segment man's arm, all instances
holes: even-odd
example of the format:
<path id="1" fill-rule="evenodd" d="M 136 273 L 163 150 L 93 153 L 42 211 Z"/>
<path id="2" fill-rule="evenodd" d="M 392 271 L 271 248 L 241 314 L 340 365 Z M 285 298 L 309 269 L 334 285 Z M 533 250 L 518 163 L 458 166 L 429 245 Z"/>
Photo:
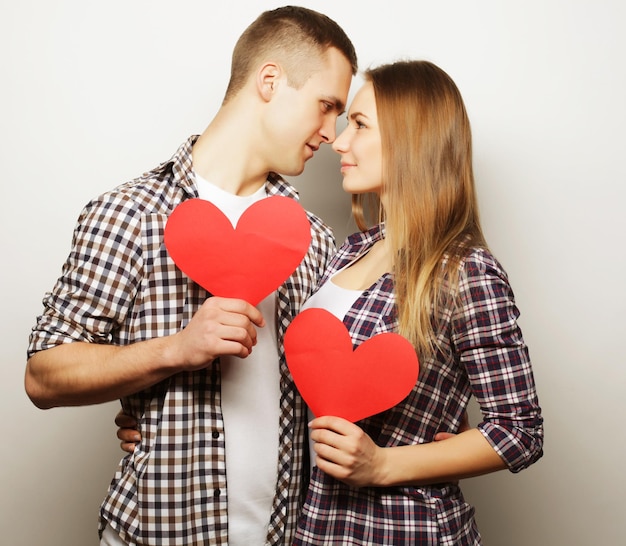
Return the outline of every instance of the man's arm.
<path id="1" fill-rule="evenodd" d="M 25 381 L 26 392 L 36 406 L 43 409 L 59 406 L 72 406 L 94 404 L 114 400 L 149 387 L 178 372 L 202 369 L 217 357 L 223 355 L 248 356 L 256 342 L 256 326 L 261 327 L 265 325 L 263 317 L 255 307 L 242 300 L 212 297 L 206 300 L 184 330 L 170 336 L 148 340 L 122 347 L 82 342 L 67 343 L 35 353 L 27 362 Z"/>

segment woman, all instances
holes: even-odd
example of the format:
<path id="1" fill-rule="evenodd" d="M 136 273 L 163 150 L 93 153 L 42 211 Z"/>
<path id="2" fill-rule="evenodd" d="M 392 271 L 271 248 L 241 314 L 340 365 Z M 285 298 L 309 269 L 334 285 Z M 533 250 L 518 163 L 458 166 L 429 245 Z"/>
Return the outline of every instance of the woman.
<path id="1" fill-rule="evenodd" d="M 340 154 L 344 190 L 353 194 L 353 212 L 361 232 L 347 238 L 306 307 L 323 307 L 342 318 L 356 346 L 377 333 L 396 330 L 414 344 L 420 359 L 419 380 L 408 397 L 394 408 L 355 424 L 336 417 L 317 417 L 310 425 L 316 460 L 295 544 L 437 544 L 472 545 L 481 543 L 472 507 L 464 501 L 457 480 L 506 468 L 517 473 L 542 456 L 543 427 L 528 353 L 516 320 L 519 314 L 505 272 L 488 249 L 480 227 L 473 177 L 470 126 L 461 96 L 450 76 L 428 61 L 396 62 L 366 72 L 366 82 L 355 97 L 348 115 L 349 125 L 332 146 Z M 459 432 L 471 394 L 477 397 L 484 419 L 476 428 Z M 440 443 L 432 441 L 441 429 L 460 434 Z M 368 210 L 378 216 L 376 225 L 368 230 L 365 218 Z M 373 194 L 377 198 L 369 209 L 364 201 Z"/>
<path id="2" fill-rule="evenodd" d="M 295 542 L 299 545 L 429 544 L 481 545 L 472 507 L 465 502 L 457 481 L 506 468 L 516 473 L 542 457 L 543 424 L 528 354 L 517 320 L 519 313 L 505 272 L 489 251 L 481 230 L 473 177 L 470 126 L 461 95 L 448 74 L 425 60 L 388 64 L 366 72 L 364 85 L 357 93 L 349 111 L 348 126 L 332 145 L 341 158 L 344 191 L 353 194 L 353 213 L 361 231 L 346 239 L 306 307 L 323 307 L 343 320 L 355 347 L 375 334 L 395 330 L 414 343 L 420 362 L 420 376 L 411 393 L 396 407 L 355 424 L 334 416 L 317 417 L 310 422 L 314 467 Z M 483 419 L 474 429 L 463 424 L 470 396 L 474 395 L 482 409 Z M 127 450 L 132 450 L 133 431 L 121 429 L 118 434 Z M 444 441 L 434 442 L 439 431 L 455 434 Z M 366 219 L 374 217 L 373 228 Z M 130 425 L 121 418 L 119 426 Z"/>

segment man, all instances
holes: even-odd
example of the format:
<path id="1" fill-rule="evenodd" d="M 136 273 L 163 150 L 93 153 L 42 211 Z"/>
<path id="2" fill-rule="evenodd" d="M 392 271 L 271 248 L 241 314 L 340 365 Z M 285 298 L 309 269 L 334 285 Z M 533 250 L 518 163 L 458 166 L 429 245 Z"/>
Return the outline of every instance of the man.
<path id="1" fill-rule="evenodd" d="M 101 509 L 100 531 L 104 533 L 103 544 L 290 544 L 302 493 L 306 412 L 287 370 L 282 345 L 284 331 L 314 287 L 334 249 L 331 232 L 310 213 L 312 243 L 300 266 L 278 291 L 255 307 L 241 300 L 212 297 L 175 267 L 163 244 L 163 230 L 169 214 L 180 202 L 196 196 L 213 201 L 234 223 L 248 205 L 268 195 L 298 196 L 277 174 L 298 175 L 321 144 L 334 141 L 336 118 L 344 109 L 351 80 L 357 69 L 353 44 L 333 20 L 306 8 L 287 7 L 265 12 L 244 32 L 234 49 L 230 82 L 221 108 L 202 135 L 188 139 L 168 163 L 91 201 L 81 215 L 62 275 L 44 301 L 44 310 L 31 334 L 26 373 L 26 391 L 38 407 L 93 404 L 121 398 L 124 411 L 138 421 L 143 439 L 132 456 L 121 463 Z"/>

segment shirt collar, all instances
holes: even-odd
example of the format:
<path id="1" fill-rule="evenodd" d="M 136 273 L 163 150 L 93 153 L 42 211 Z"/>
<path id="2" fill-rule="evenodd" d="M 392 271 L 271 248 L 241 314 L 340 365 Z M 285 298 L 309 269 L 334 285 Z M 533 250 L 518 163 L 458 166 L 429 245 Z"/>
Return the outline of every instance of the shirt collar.
<path id="1" fill-rule="evenodd" d="M 364 246 L 368 247 L 380 240 L 385 238 L 386 230 L 384 221 L 363 232 L 357 232 L 349 236 L 347 242 L 351 246 L 357 248 Z"/>
<path id="2" fill-rule="evenodd" d="M 161 165 L 162 168 L 171 168 L 174 178 L 175 183 L 182 188 L 189 198 L 198 197 L 198 193 L 195 182 L 195 176 L 193 171 L 192 154 L 192 150 L 193 146 L 199 137 L 199 135 L 192 135 L 177 150 L 170 160 Z M 266 186 L 267 195 L 279 195 L 289 197 L 299 201 L 299 195 L 296 189 L 289 183 L 276 173 L 270 172 L 267 179 Z"/>

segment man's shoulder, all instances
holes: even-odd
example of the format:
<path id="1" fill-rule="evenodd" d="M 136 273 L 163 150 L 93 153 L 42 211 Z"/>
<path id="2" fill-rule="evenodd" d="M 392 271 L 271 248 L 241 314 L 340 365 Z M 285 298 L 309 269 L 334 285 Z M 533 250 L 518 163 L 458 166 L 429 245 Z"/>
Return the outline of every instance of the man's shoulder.
<path id="1" fill-rule="evenodd" d="M 176 192 L 167 178 L 155 176 L 150 172 L 109 190 L 90 200 L 85 206 L 81 216 L 92 216 L 103 219 L 107 217 L 114 216 L 120 219 L 124 217 L 138 217 L 153 214 L 168 214 L 172 208 Z"/>
<path id="2" fill-rule="evenodd" d="M 176 189 L 176 186 L 169 164 L 165 163 L 152 170 L 144 173 L 140 176 L 116 187 L 102 195 L 100 199 L 114 201 L 133 201 L 138 207 L 158 209 L 168 205 L 168 201 L 172 199 Z"/>
<path id="3" fill-rule="evenodd" d="M 86 206 L 87 210 L 97 208 L 113 209 L 120 212 L 128 211 L 137 214 L 145 214 L 156 213 L 168 214 L 187 194 L 191 197 L 195 193 L 193 180 L 191 176 L 191 150 L 197 136 L 193 135 L 182 144 L 171 158 L 139 176 L 101 194 L 90 201 Z"/>

